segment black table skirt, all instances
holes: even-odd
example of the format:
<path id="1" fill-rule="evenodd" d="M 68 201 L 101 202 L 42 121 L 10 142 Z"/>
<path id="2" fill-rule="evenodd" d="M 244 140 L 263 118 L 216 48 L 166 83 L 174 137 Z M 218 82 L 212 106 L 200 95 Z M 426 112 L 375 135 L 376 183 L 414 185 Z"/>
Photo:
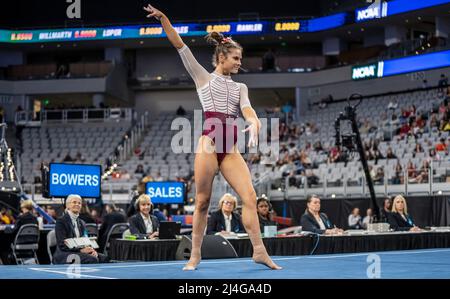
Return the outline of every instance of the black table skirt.
<path id="1" fill-rule="evenodd" d="M 450 248 L 450 232 L 443 233 L 427 232 L 425 233 L 411 233 L 357 236 L 321 236 L 317 247 L 314 254 L 325 254 L 348 253 L 381 251 L 396 250 L 407 250 L 433 248 Z M 110 257 L 117 260 L 130 260 L 153 261 L 175 260 L 176 251 L 180 240 L 147 241 L 133 241 L 117 239 L 111 242 Z M 306 255 L 310 253 L 316 243 L 316 236 L 302 237 L 268 238 L 263 239 L 267 249 L 270 255 L 279 256 Z M 228 239 L 236 251 L 239 257 L 250 257 L 252 254 L 252 247 L 249 239 Z"/>
<path id="2" fill-rule="evenodd" d="M 118 239 L 113 239 L 110 243 L 110 248 L 108 254 L 109 257 L 116 260 L 129 260 L 152 261 L 160 261 L 175 260 L 176 251 L 179 244 L 179 240 L 152 240 L 134 241 Z"/>

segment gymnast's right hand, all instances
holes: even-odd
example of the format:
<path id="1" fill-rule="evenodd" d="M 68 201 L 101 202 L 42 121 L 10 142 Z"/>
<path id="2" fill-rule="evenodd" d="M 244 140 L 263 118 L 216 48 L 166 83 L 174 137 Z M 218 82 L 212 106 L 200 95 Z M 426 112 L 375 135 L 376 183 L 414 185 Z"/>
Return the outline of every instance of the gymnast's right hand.
<path id="1" fill-rule="evenodd" d="M 147 16 L 147 18 L 155 17 L 158 21 L 159 20 L 165 15 L 163 13 L 149 4 L 145 7 L 142 8 L 149 13 Z"/>

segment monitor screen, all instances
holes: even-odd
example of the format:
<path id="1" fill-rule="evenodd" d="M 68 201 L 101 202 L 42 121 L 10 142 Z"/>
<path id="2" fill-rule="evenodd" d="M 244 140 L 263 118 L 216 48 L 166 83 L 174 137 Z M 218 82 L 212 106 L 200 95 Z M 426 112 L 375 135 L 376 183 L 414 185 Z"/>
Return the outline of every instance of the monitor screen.
<path id="1" fill-rule="evenodd" d="M 77 194 L 84 198 L 100 198 L 101 194 L 101 165 L 95 165 L 70 164 L 58 163 L 51 163 L 49 169 L 48 185 L 49 191 L 48 195 L 51 197 L 65 197 L 70 194 Z"/>
<path id="2" fill-rule="evenodd" d="M 157 204 L 183 204 L 186 196 L 185 184 L 182 182 L 146 182 L 146 194 L 150 196 L 152 203 Z"/>

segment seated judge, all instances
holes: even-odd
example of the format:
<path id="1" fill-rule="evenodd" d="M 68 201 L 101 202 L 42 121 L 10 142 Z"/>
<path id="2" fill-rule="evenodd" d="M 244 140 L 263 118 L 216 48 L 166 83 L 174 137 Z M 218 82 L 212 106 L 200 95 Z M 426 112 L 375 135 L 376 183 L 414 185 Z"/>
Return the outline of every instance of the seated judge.
<path id="1" fill-rule="evenodd" d="M 384 208 L 380 209 L 380 222 L 388 222 L 389 217 L 391 213 L 392 206 L 392 202 L 390 197 L 386 197 L 383 203 L 383 207 Z"/>
<path id="2" fill-rule="evenodd" d="M 38 225 L 38 221 L 36 217 L 32 214 L 33 208 L 33 204 L 32 200 L 25 200 L 20 203 L 21 214 L 17 217 L 12 234 L 15 237 L 19 230 L 23 225 L 29 224 L 33 224 Z"/>
<path id="3" fill-rule="evenodd" d="M 119 212 L 115 205 L 111 204 L 107 204 L 105 208 L 106 213 L 103 218 L 102 224 L 99 230 L 98 236 L 98 240 L 99 250 L 101 251 L 104 249 L 106 241 L 107 235 L 110 230 L 115 224 L 128 222 L 127 221 L 125 216 L 123 213 Z"/>
<path id="4" fill-rule="evenodd" d="M 396 231 L 421 231 L 421 229 L 414 224 L 412 217 L 408 214 L 407 210 L 407 206 L 406 199 L 401 195 L 397 195 L 393 201 L 392 207 L 392 211 L 388 219 L 390 227 Z"/>
<path id="5" fill-rule="evenodd" d="M 72 255 L 78 255 L 80 264 L 101 263 L 109 261 L 108 257 L 98 252 L 93 247 L 75 248 L 70 249 L 66 244 L 66 239 L 75 238 L 86 237 L 87 233 L 84 221 L 79 218 L 79 214 L 82 206 L 82 199 L 79 195 L 71 194 L 66 198 L 66 210 L 64 215 L 56 221 L 55 231 L 57 246 L 53 259 L 54 264 L 60 264 L 73 263 L 74 259 Z"/>
<path id="6" fill-rule="evenodd" d="M 304 213 L 301 218 L 301 225 L 303 231 L 308 231 L 319 234 L 333 235 L 334 234 L 343 234 L 343 230 L 335 227 L 328 218 L 326 214 L 320 212 L 321 205 L 320 198 L 316 195 L 312 194 L 307 196 L 307 207 Z"/>
<path id="7" fill-rule="evenodd" d="M 218 210 L 212 213 L 208 221 L 207 230 L 207 234 L 216 234 L 218 233 L 225 236 L 235 233 L 245 232 L 244 227 L 241 220 L 241 216 L 235 210 L 237 206 L 237 198 L 227 192 L 219 201 Z"/>
<path id="8" fill-rule="evenodd" d="M 137 212 L 135 215 L 129 218 L 130 229 L 130 233 L 134 235 L 139 235 L 144 236 L 148 239 L 153 239 L 158 237 L 159 222 L 156 216 L 152 215 L 153 205 L 149 196 L 145 194 L 141 194 L 136 200 L 135 204 L 135 208 Z"/>
<path id="9" fill-rule="evenodd" d="M 261 197 L 257 199 L 257 211 L 260 225 L 260 229 L 263 234 L 264 230 L 264 226 L 277 226 L 277 223 L 272 219 L 273 215 L 272 211 L 272 207 L 269 201 L 266 197 Z"/>

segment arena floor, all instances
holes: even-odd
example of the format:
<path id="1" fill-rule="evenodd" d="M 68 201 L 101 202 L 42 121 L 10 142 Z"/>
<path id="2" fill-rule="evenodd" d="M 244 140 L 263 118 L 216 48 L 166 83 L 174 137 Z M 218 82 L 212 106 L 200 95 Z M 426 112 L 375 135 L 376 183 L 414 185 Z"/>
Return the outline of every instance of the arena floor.
<path id="1" fill-rule="evenodd" d="M 74 266 L 48 265 L 1 266 L 0 279 L 58 279 L 75 278 L 98 279 L 349 279 L 385 278 L 390 279 L 450 279 L 450 249 L 428 249 L 426 250 L 390 251 L 367 253 L 282 257 L 278 256 L 272 258 L 285 269 L 278 271 L 271 271 L 265 267 L 254 263 L 248 258 L 209 260 L 204 260 L 196 271 L 181 271 L 185 261 L 151 262 L 135 262 L 89 265 L 82 265 L 79 269 Z"/>

